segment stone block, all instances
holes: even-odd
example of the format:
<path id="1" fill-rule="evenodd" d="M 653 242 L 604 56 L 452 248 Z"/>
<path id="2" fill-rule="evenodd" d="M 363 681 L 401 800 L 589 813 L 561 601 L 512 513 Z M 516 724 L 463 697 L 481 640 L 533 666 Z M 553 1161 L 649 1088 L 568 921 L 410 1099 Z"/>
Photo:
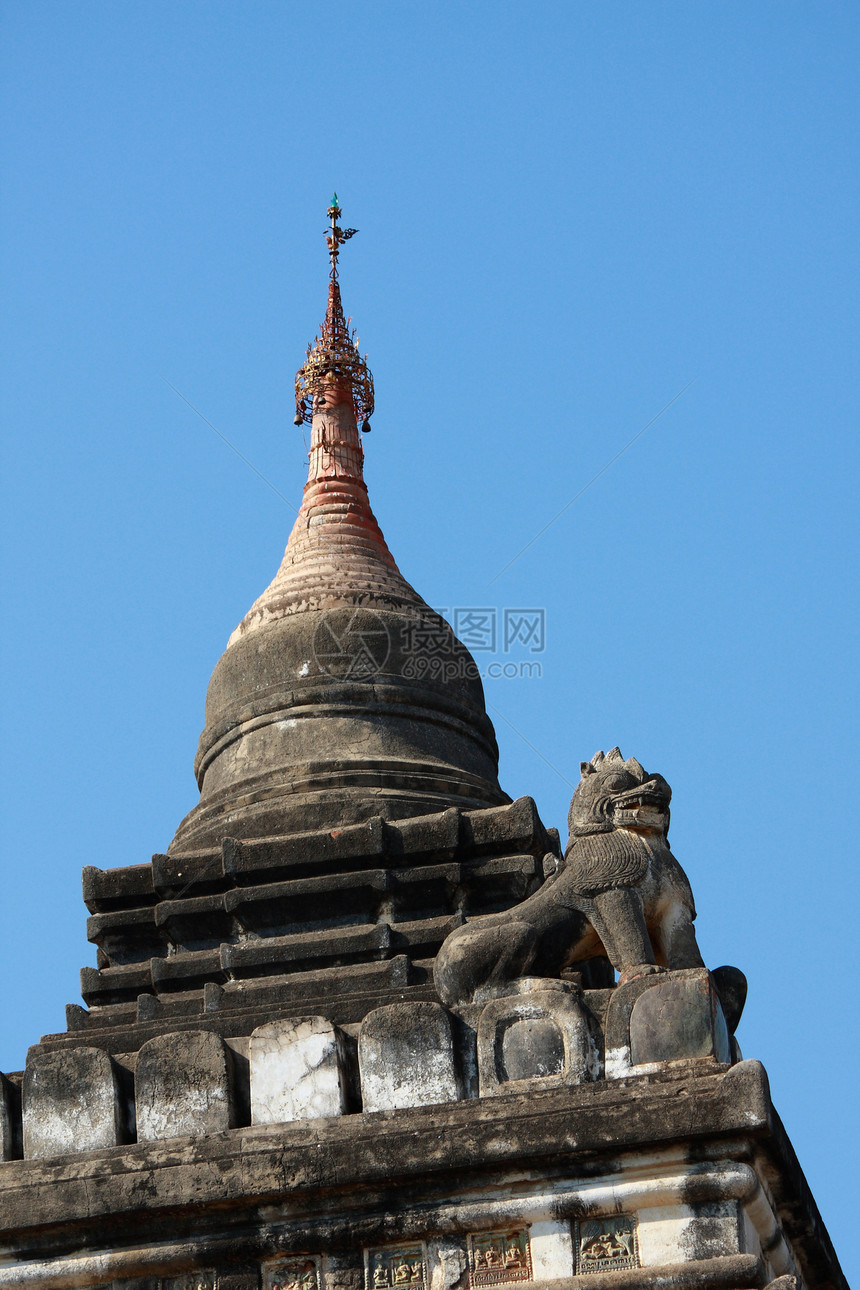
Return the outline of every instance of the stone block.
<path id="1" fill-rule="evenodd" d="M 218 1133 L 235 1126 L 235 1106 L 232 1055 L 220 1037 L 208 1031 L 183 1031 L 157 1036 L 143 1045 L 139 1054 L 135 1072 L 135 1097 L 138 1141 L 148 1141 L 187 1135 L 198 1136 Z"/>
<path id="2" fill-rule="evenodd" d="M 405 855 L 431 857 L 438 859 L 452 859 L 455 855 L 459 845 L 461 820 L 460 811 L 454 806 L 442 812 L 400 821 L 385 827 L 389 854 L 396 856 Z"/>
<path id="3" fill-rule="evenodd" d="M 251 1123 L 274 1123 L 343 1115 L 347 1108 L 346 1066 L 342 1032 L 324 1017 L 312 1016 L 275 1021 L 256 1028 L 249 1039 Z"/>
<path id="4" fill-rule="evenodd" d="M 359 824 L 313 832 L 293 833 L 275 838 L 241 840 L 225 838 L 222 843 L 222 860 L 223 874 L 241 884 L 261 882 L 281 877 L 305 876 L 314 872 L 338 871 L 344 861 L 353 862 L 383 855 L 385 851 L 385 826 L 381 816 L 374 816 Z"/>
<path id="5" fill-rule="evenodd" d="M 150 963 L 140 964 L 132 963 L 97 969 L 87 966 L 80 969 L 81 994 L 87 1006 L 100 1006 L 134 1002 L 139 994 L 152 989 L 152 979 Z"/>
<path id="6" fill-rule="evenodd" d="M 550 848 L 550 841 L 540 819 L 533 798 L 522 797 L 507 805 L 469 812 L 464 815 L 462 827 L 466 844 L 472 849 L 480 853 L 512 849 L 541 855 Z"/>
<path id="7" fill-rule="evenodd" d="M 82 874 L 83 900 L 91 914 L 112 910 L 137 907 L 155 902 L 155 894 L 152 878 L 152 869 L 149 863 L 105 870 L 89 865 L 83 867 Z"/>
<path id="8" fill-rule="evenodd" d="M 705 968 L 647 975 L 617 986 L 611 997 L 606 1017 L 606 1069 L 608 1078 L 622 1077 L 640 1067 L 674 1061 L 702 1059 L 723 1063 L 731 1062 L 730 1040 L 718 995 Z"/>
<path id="9" fill-rule="evenodd" d="M 450 1235 L 428 1240 L 425 1245 L 426 1267 L 428 1278 L 427 1290 L 455 1290 L 455 1287 L 465 1287 L 468 1283 L 467 1279 L 469 1267 L 467 1254 L 461 1239 Z"/>
<path id="10" fill-rule="evenodd" d="M 568 1278 L 574 1274 L 574 1254 L 570 1222 L 562 1220 L 542 1220 L 531 1224 L 529 1233 L 532 1273 L 534 1281 L 554 1281 Z"/>
<path id="11" fill-rule="evenodd" d="M 46 1051 L 37 1046 L 28 1053 L 23 1083 L 23 1153 L 25 1158 L 46 1158 L 114 1146 L 123 1141 L 123 1116 L 116 1068 L 110 1056 L 99 1048 L 83 1047 Z"/>
<path id="12" fill-rule="evenodd" d="M 541 1088 L 583 1083 L 597 1078 L 600 1071 L 599 1049 L 596 1024 L 577 990 L 563 983 L 525 978 L 516 984 L 516 992 L 491 1000 L 482 1010 L 477 1029 L 477 1044 L 480 1096 L 523 1091 L 524 1083 Z"/>
<path id="13" fill-rule="evenodd" d="M 370 1012 L 362 1023 L 358 1045 L 363 1110 L 369 1111 L 435 1104 L 461 1100 L 462 1092 L 456 1061 L 454 1035 L 451 1016 L 441 1005 L 432 1002 L 395 1003 Z"/>

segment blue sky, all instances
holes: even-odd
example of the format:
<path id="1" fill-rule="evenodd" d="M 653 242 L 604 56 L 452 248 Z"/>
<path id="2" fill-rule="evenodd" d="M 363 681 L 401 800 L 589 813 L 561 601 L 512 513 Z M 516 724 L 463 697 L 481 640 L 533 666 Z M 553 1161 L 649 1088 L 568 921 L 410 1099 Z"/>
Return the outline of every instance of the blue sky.
<path id="1" fill-rule="evenodd" d="M 169 381 L 297 506 L 307 464 L 302 434 L 292 425 L 291 380 L 325 309 L 324 210 L 334 187 L 359 235 L 343 252 L 342 287 L 377 381 L 377 412 L 366 452 L 374 509 L 403 572 L 436 607 L 545 610 L 546 649 L 476 654 L 481 665 L 539 661 L 543 675 L 486 679 L 507 792 L 534 795 L 545 821 L 562 829 L 579 760 L 616 743 L 674 785 L 672 843 L 694 886 L 706 960 L 742 966 L 751 984 L 740 1044 L 768 1066 L 774 1096 L 850 1277 L 853 1252 L 857 1012 L 845 1002 L 856 979 L 857 420 L 858 9 L 847 3 L 367 4 L 330 9 L 290 3 L 6 3 L 2 4 L 2 359 L 5 599 L 3 764 L 6 914 L 0 1069 L 19 1069 L 39 1034 L 63 1028 L 63 1003 L 78 1000 L 77 970 L 96 953 L 85 941 L 80 867 L 140 863 L 164 848 L 196 796 L 191 769 L 208 677 L 233 628 L 276 569 L 293 514 L 167 386 Z M 676 400 L 571 506 L 567 504 L 671 400 Z M 542 527 L 564 513 L 497 578 Z"/>

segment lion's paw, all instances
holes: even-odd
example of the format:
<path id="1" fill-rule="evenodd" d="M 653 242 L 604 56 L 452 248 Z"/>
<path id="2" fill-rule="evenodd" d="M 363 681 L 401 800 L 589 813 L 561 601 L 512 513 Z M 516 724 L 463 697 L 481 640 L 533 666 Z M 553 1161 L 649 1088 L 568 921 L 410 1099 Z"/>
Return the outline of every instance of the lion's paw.
<path id="1" fill-rule="evenodd" d="M 620 972 L 618 984 L 621 985 L 639 978 L 664 972 L 668 969 L 655 964 L 644 963 L 633 965 L 621 973 Z"/>

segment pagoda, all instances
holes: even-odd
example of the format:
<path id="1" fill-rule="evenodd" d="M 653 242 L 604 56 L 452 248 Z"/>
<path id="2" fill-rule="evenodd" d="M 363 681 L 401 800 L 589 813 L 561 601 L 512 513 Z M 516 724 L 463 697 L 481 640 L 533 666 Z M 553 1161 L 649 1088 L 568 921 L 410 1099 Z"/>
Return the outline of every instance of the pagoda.
<path id="1" fill-rule="evenodd" d="M 738 969 L 705 967 L 695 942 L 693 892 L 668 843 L 670 786 L 616 747 L 582 762 L 564 845 L 528 797 L 510 798 L 498 784 L 498 750 L 473 657 L 400 573 L 371 508 L 363 475 L 363 445 L 374 409 L 374 382 L 342 306 L 338 261 L 349 230 L 335 195 L 328 210 L 329 285 L 325 319 L 296 377 L 296 424 L 310 426 L 309 472 L 300 509 L 277 574 L 233 632 L 210 680 L 195 769 L 201 796 L 164 853 L 125 868 L 84 868 L 83 890 L 98 966 L 81 970 L 83 1006 L 68 1005 L 66 1033 L 47 1035 L 27 1053 L 25 1070 L 0 1076 L 0 1290 L 112 1286 L 116 1290 L 481 1290 L 518 1283 L 531 1290 L 846 1290 L 846 1283 L 757 1061 L 743 1059 L 734 1036 L 746 989 Z"/>

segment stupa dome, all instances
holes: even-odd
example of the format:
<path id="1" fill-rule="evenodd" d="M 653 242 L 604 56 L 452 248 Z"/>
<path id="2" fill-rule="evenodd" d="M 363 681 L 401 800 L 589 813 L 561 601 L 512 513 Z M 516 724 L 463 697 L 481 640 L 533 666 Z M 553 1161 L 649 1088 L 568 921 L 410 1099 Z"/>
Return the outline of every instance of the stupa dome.
<path id="1" fill-rule="evenodd" d="M 352 232 L 339 227 L 340 208 L 335 200 L 329 210 L 331 271 L 326 319 L 296 378 L 297 422 L 311 422 L 308 478 L 300 510 L 276 576 L 235 629 L 209 683 L 205 723 L 194 767 L 202 797 L 180 825 L 170 851 L 208 849 L 225 837 L 256 838 L 292 831 L 342 827 L 376 816 L 395 819 L 442 811 L 455 802 L 465 810 L 508 803 L 497 781 L 498 751 L 476 664 L 444 619 L 432 610 L 401 575 L 371 509 L 364 479 L 361 433 L 373 411 L 373 382 L 343 314 L 337 268 L 339 247 Z"/>

